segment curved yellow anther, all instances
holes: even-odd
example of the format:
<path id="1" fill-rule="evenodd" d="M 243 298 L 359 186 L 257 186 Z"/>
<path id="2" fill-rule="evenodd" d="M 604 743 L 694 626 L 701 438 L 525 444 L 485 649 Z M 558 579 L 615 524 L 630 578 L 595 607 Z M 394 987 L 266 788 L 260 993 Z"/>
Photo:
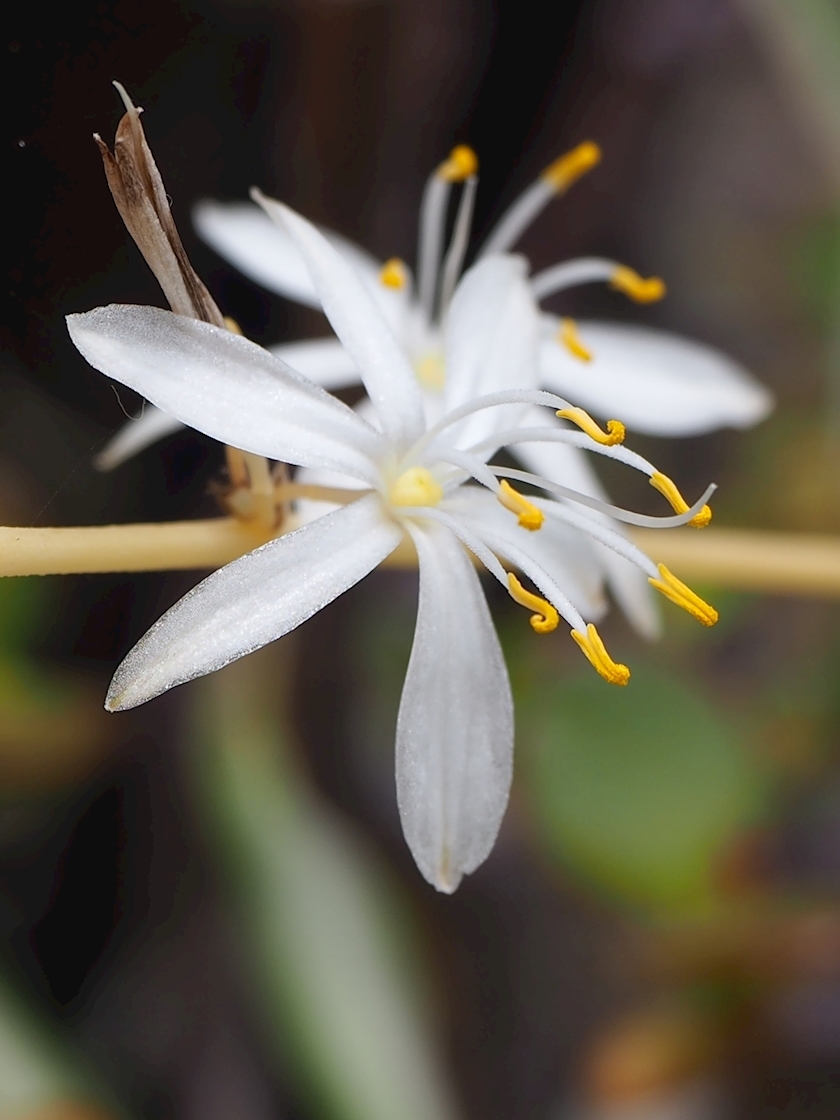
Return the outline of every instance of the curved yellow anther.
<path id="1" fill-rule="evenodd" d="M 626 686 L 631 676 L 630 670 L 626 665 L 614 662 L 607 652 L 603 642 L 594 625 L 590 623 L 585 634 L 575 629 L 571 630 L 571 635 L 591 664 L 602 677 L 610 683 L 621 686 Z"/>
<path id="2" fill-rule="evenodd" d="M 516 603 L 535 612 L 529 620 L 531 627 L 538 633 L 548 633 L 557 628 L 559 621 L 559 614 L 552 604 L 543 598 L 525 589 L 513 573 L 508 573 L 509 593 Z"/>
<path id="3" fill-rule="evenodd" d="M 649 479 L 649 484 L 664 496 L 677 514 L 685 514 L 690 508 L 674 483 L 669 477 L 659 472 L 655 472 Z M 708 505 L 704 505 L 700 511 L 687 523 L 690 527 L 703 528 L 707 526 L 712 519 L 712 510 Z"/>
<path id="4" fill-rule="evenodd" d="M 700 598 L 688 587 L 673 575 L 663 564 L 658 564 L 660 579 L 649 577 L 649 583 L 674 603 L 683 609 L 703 625 L 709 627 L 715 625 L 720 617 L 717 610 Z"/>
<path id="5" fill-rule="evenodd" d="M 593 354 L 585 345 L 580 338 L 575 321 L 569 317 L 561 320 L 561 327 L 557 338 L 573 356 L 584 362 L 591 362 Z"/>
<path id="6" fill-rule="evenodd" d="M 394 257 L 386 261 L 379 273 L 379 281 L 383 286 L 397 290 L 402 289 L 407 285 L 408 275 L 407 269 L 403 261 L 399 258 Z"/>
<path id="7" fill-rule="evenodd" d="M 462 182 L 478 172 L 478 157 L 472 148 L 466 145 L 458 145 L 452 149 L 447 159 L 438 166 L 436 173 L 438 177 L 453 183 Z"/>
<path id="8" fill-rule="evenodd" d="M 413 467 L 399 475 L 392 485 L 390 491 L 390 501 L 392 505 L 401 506 L 436 506 L 443 496 L 443 490 L 429 470 L 423 467 Z"/>
<path id="9" fill-rule="evenodd" d="M 625 437 L 625 427 L 619 420 L 608 420 L 605 433 L 584 409 L 573 407 L 566 409 L 557 410 L 556 415 L 562 419 L 567 419 L 579 427 L 596 442 L 602 445 L 611 446 L 622 443 Z"/>
<path id="10" fill-rule="evenodd" d="M 502 479 L 497 496 L 500 503 L 507 509 L 517 515 L 519 525 L 530 531 L 535 531 L 540 529 L 545 519 L 545 515 L 541 510 L 512 487 L 506 480 Z"/>
<path id="11" fill-rule="evenodd" d="M 601 158 L 601 149 L 596 143 L 588 141 L 580 144 L 551 163 L 541 174 L 540 178 L 548 183 L 557 191 L 563 190 L 572 185 L 575 181 L 597 165 Z"/>
<path id="12" fill-rule="evenodd" d="M 610 286 L 619 291 L 638 303 L 646 303 L 655 302 L 663 298 L 666 293 L 666 286 L 660 277 L 644 278 L 627 266 L 618 266 L 610 279 Z"/>
<path id="13" fill-rule="evenodd" d="M 228 316 L 224 316 L 224 323 L 229 332 L 242 336 L 243 334 L 241 328 L 236 320 Z"/>

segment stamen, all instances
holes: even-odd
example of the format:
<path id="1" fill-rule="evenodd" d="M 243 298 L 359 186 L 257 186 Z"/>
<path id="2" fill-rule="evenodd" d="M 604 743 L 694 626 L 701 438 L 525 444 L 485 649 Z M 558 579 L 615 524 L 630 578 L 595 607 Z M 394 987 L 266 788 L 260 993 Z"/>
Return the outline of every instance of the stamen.
<path id="1" fill-rule="evenodd" d="M 237 335 L 242 336 L 243 334 L 241 327 L 236 320 L 229 316 L 224 316 L 224 324 L 228 331 Z"/>
<path id="2" fill-rule="evenodd" d="M 386 287 L 399 290 L 406 286 L 408 276 L 407 269 L 403 261 L 399 258 L 394 257 L 387 260 L 382 267 L 379 274 L 379 282 Z"/>
<path id="3" fill-rule="evenodd" d="M 478 157 L 472 148 L 466 145 L 458 145 L 452 149 L 447 160 L 441 163 L 436 170 L 435 174 L 440 178 L 451 183 L 462 182 L 478 172 Z"/>
<path id="4" fill-rule="evenodd" d="M 580 338 L 575 321 L 569 317 L 561 320 L 561 328 L 558 334 L 558 339 L 573 356 L 584 362 L 590 362 L 593 356 L 591 351 L 587 348 Z"/>
<path id="5" fill-rule="evenodd" d="M 608 420 L 605 433 L 584 409 L 573 407 L 557 410 L 556 414 L 559 418 L 569 420 L 580 428 L 597 443 L 608 447 L 623 443 L 625 436 L 625 427 L 619 420 Z M 685 512 L 685 510 L 679 510 L 676 512 Z"/>
<path id="6" fill-rule="evenodd" d="M 658 564 L 660 579 L 649 577 L 649 583 L 671 601 L 683 609 L 703 625 L 709 627 L 715 625 L 720 617 L 717 610 L 703 600 L 686 585 L 672 574 L 663 564 Z"/>
<path id="7" fill-rule="evenodd" d="M 499 502 L 507 509 L 518 516 L 518 522 L 520 526 L 530 531 L 535 531 L 540 529 L 545 519 L 544 513 L 511 486 L 506 480 L 502 478 L 497 495 Z"/>
<path id="8" fill-rule="evenodd" d="M 478 179 L 474 174 L 465 181 L 456 216 L 450 246 L 444 260 L 442 271 L 439 310 L 438 314 L 441 319 L 445 316 L 460 274 L 469 240 Z"/>
<path id="9" fill-rule="evenodd" d="M 443 496 L 442 488 L 428 469 L 423 467 L 413 467 L 400 474 L 392 485 L 390 491 L 390 501 L 392 505 L 401 506 L 436 506 Z"/>
<path id="10" fill-rule="evenodd" d="M 573 629 L 571 635 L 591 664 L 602 677 L 610 683 L 621 686 L 626 686 L 630 678 L 630 669 L 623 664 L 614 662 L 607 652 L 603 642 L 594 624 L 587 625 L 586 634 Z"/>
<path id="11" fill-rule="evenodd" d="M 551 163 L 542 173 L 540 178 L 550 184 L 557 191 L 565 190 L 600 162 L 601 156 L 601 151 L 598 145 L 591 141 L 587 141 L 580 144 Z"/>
<path id="12" fill-rule="evenodd" d="M 649 484 L 663 495 L 677 514 L 685 514 L 690 508 L 672 480 L 660 472 L 656 471 L 649 477 Z M 708 505 L 704 505 L 700 511 L 687 523 L 690 527 L 703 528 L 709 524 L 712 518 L 712 510 Z"/>
<path id="13" fill-rule="evenodd" d="M 666 293 L 666 287 L 663 281 L 658 277 L 643 278 L 632 269 L 626 266 L 620 265 L 615 270 L 610 280 L 610 286 L 626 295 L 637 303 L 646 303 L 655 302 L 663 298 Z"/>
<path id="14" fill-rule="evenodd" d="M 556 609 L 545 599 L 525 589 L 513 573 L 508 573 L 509 593 L 516 603 L 535 612 L 528 621 L 536 633 L 549 633 L 557 628 L 559 621 L 559 615 Z"/>

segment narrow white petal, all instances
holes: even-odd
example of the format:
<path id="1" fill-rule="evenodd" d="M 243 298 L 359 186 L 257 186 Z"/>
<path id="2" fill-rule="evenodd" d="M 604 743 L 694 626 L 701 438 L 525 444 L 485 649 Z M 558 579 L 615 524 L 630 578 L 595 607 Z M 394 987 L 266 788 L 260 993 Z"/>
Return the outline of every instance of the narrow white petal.
<path id="1" fill-rule="evenodd" d="M 359 383 L 360 377 L 357 366 L 349 354 L 338 340 L 333 338 L 318 338 L 291 343 L 275 345 L 268 348 L 272 354 L 315 383 L 328 390 L 343 388 Z"/>
<path id="2" fill-rule="evenodd" d="M 154 308 L 114 305 L 68 317 L 68 328 L 76 346 L 95 369 L 131 387 L 175 418 L 221 441 L 252 452 L 299 465 L 330 467 L 374 483 L 377 475 L 371 459 L 381 453 L 381 437 L 341 402 L 247 339 L 211 325 Z"/>
<path id="3" fill-rule="evenodd" d="M 684 436 L 704 433 L 723 427 L 747 428 L 764 418 L 772 408 L 772 395 L 733 360 L 708 346 L 662 331 L 613 323 L 580 322 L 578 326 L 581 339 L 593 356 L 592 362 L 583 362 L 571 355 L 557 340 L 557 321 L 545 316 L 543 341 L 539 350 L 543 386 L 572 398 L 577 404 L 606 419 L 617 418 L 635 431 L 657 436 Z"/>
<path id="4" fill-rule="evenodd" d="M 592 545 L 606 574 L 608 586 L 615 599 L 630 622 L 639 633 L 648 638 L 657 638 L 661 629 L 659 612 L 645 574 L 635 565 L 600 543 L 593 541 Z M 557 443 L 541 443 L 518 446 L 515 455 L 532 471 L 581 492 L 603 500 L 609 500 L 585 454 L 573 446 Z M 600 520 L 618 533 L 624 533 L 621 524 L 595 511 L 587 511 L 588 515 Z"/>
<path id="5" fill-rule="evenodd" d="M 112 438 L 94 460 L 95 466 L 104 471 L 113 469 L 154 443 L 184 426 L 181 421 L 152 405 L 146 404 L 141 415 L 128 421 Z"/>
<path id="6" fill-rule="evenodd" d="M 398 717 L 396 767 L 398 800 L 404 835 L 421 872 L 437 889 L 451 894 L 463 875 L 474 871 L 487 857 L 494 844 L 507 803 L 512 774 L 513 708 L 507 671 L 479 579 L 464 548 L 446 527 L 432 522 L 408 523 L 419 556 L 420 584 L 417 624 Z"/>
<path id="7" fill-rule="evenodd" d="M 256 192 L 255 195 L 272 219 L 282 226 L 294 240 L 308 265 L 323 308 L 335 332 L 357 365 L 369 396 L 379 413 L 385 433 L 400 446 L 408 446 L 418 438 L 424 427 L 423 411 L 419 388 L 410 363 L 380 311 L 351 265 L 330 245 L 314 226 L 289 208 Z"/>
<path id="8" fill-rule="evenodd" d="M 454 294 L 448 314 L 445 331 L 446 378 L 444 392 L 444 410 L 448 412 L 478 397 L 509 389 L 533 389 L 539 385 L 538 351 L 539 317 L 525 280 L 527 265 L 522 257 L 508 255 L 486 257 L 465 273 Z M 459 447 L 466 447 L 505 427 L 512 427 L 523 410 L 522 405 L 512 405 L 476 413 L 453 429 L 452 436 Z"/>
<path id="9" fill-rule="evenodd" d="M 595 621 L 605 613 L 606 604 L 603 592 L 603 564 L 593 541 L 582 533 L 557 521 L 547 519 L 539 531 L 529 531 L 519 526 L 516 516 L 502 506 L 492 493 L 483 488 L 465 486 L 458 489 L 453 497 L 442 502 L 442 508 L 460 518 L 482 538 L 489 534 L 497 541 L 509 543 L 515 549 L 528 554 L 553 580 L 587 621 Z"/>
<path id="10" fill-rule="evenodd" d="M 193 212 L 193 219 L 196 230 L 206 243 L 249 278 L 277 294 L 320 309 L 320 301 L 308 268 L 296 245 L 284 229 L 280 228 L 257 206 L 245 202 L 221 203 L 208 200 L 198 203 Z M 325 235 L 359 272 L 375 279 L 380 267 L 375 259 L 360 248 L 334 232 L 323 230 Z"/>
<path id="11" fill-rule="evenodd" d="M 399 526 L 384 515 L 378 495 L 369 495 L 227 564 L 196 586 L 159 619 L 116 669 L 105 705 L 110 710 L 122 710 L 139 705 L 174 686 L 216 670 L 294 629 L 370 572 L 394 550 L 402 536 Z"/>

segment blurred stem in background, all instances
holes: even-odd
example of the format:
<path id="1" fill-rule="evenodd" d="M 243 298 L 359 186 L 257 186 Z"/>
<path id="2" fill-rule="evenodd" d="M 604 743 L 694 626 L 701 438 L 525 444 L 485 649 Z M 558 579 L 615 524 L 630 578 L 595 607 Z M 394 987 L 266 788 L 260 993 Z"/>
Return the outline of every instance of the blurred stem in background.
<path id="1" fill-rule="evenodd" d="M 0 975 L 0 1116 L 5 1120 L 117 1120 L 124 1115 L 95 1082 L 78 1057 L 69 1051 L 54 1028 L 48 1028 L 16 994 L 6 979 Z"/>
<path id="2" fill-rule="evenodd" d="M 458 1114 L 421 1010 L 423 998 L 414 986 L 408 954 L 397 933 L 405 926 L 389 876 L 348 824 L 316 796 L 297 770 L 291 749 L 289 725 L 282 712 L 287 641 L 228 667 L 195 690 L 195 730 L 192 773 L 205 828 L 219 859 L 234 912 L 238 952 L 276 1064 L 287 1068 L 301 1094 L 318 1115 L 343 1120 L 453 1120 Z"/>

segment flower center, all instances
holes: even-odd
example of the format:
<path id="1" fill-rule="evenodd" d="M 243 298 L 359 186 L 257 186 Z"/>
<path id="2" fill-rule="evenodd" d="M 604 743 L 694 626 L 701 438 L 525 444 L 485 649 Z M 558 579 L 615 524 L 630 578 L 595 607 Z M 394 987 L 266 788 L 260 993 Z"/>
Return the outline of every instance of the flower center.
<path id="1" fill-rule="evenodd" d="M 443 490 L 428 469 L 423 467 L 412 467 L 407 470 L 397 477 L 390 489 L 390 503 L 395 506 L 436 506 L 440 501 L 443 495 Z"/>
<path id="2" fill-rule="evenodd" d="M 424 355 L 415 361 L 415 371 L 418 380 L 426 389 L 439 392 L 443 389 L 445 382 L 445 367 L 442 355 L 438 353 L 432 352 Z"/>

